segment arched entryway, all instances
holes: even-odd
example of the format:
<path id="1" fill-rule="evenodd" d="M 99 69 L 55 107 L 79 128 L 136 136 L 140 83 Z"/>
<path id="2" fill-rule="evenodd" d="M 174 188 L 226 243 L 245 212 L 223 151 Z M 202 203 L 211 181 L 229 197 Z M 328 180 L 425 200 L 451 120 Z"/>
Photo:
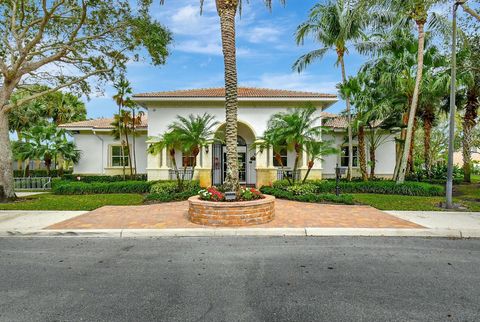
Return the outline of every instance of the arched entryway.
<path id="1" fill-rule="evenodd" d="M 250 185 L 254 186 L 256 183 L 256 177 L 255 150 L 250 148 L 255 141 L 255 135 L 252 129 L 247 125 L 241 122 L 238 122 L 237 151 L 238 155 L 239 177 L 239 181 L 241 185 Z M 212 181 L 213 185 L 221 185 L 225 181 L 227 166 L 226 168 L 226 145 L 219 143 L 213 145 L 212 162 Z M 225 125 L 223 125 L 217 130 L 217 134 L 221 136 L 224 131 Z"/>

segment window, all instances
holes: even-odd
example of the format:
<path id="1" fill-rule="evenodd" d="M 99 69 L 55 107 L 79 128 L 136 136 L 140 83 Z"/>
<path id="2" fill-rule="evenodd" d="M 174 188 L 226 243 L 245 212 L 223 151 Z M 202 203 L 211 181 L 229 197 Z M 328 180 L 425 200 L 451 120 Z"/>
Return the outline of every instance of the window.
<path id="1" fill-rule="evenodd" d="M 341 149 L 341 166 L 344 167 L 348 167 L 349 155 L 349 151 L 348 146 L 343 146 Z M 358 165 L 358 148 L 357 146 L 353 146 L 353 157 L 352 159 L 353 167 L 357 167 Z"/>
<path id="2" fill-rule="evenodd" d="M 196 157 L 187 152 L 184 152 L 182 155 L 182 166 L 185 167 L 192 167 L 196 165 Z"/>
<path id="3" fill-rule="evenodd" d="M 286 148 L 282 148 L 279 153 L 281 158 L 281 162 L 282 162 L 284 167 L 288 166 L 287 165 L 288 158 L 287 156 L 288 152 Z M 280 167 L 282 166 L 274 154 L 274 156 L 273 165 L 276 167 Z"/>
<path id="4" fill-rule="evenodd" d="M 111 166 L 114 167 L 118 167 L 129 166 L 129 151 L 128 147 L 124 147 L 124 155 L 122 158 L 122 146 L 112 146 L 111 149 Z"/>

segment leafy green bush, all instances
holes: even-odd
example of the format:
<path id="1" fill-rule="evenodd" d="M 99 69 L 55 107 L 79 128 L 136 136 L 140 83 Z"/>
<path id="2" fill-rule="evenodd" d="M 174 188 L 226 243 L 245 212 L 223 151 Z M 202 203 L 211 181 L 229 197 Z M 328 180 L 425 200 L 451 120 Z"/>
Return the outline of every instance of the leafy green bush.
<path id="1" fill-rule="evenodd" d="M 411 181 L 425 182 L 432 183 L 441 183 L 445 184 L 447 177 L 447 165 L 437 165 L 432 167 L 430 175 L 426 170 L 418 167 L 408 176 L 407 175 L 406 180 Z M 453 181 L 457 184 L 463 182 L 463 169 L 457 166 L 454 166 L 453 171 Z"/>
<path id="2" fill-rule="evenodd" d="M 129 193 L 148 193 L 153 183 L 155 182 L 137 181 L 102 182 L 95 182 L 89 183 L 64 181 L 62 180 L 53 182 L 52 191 L 54 194 L 67 195 L 97 194 Z"/>
<path id="3" fill-rule="evenodd" d="M 150 193 L 153 194 L 162 194 L 177 193 L 182 191 L 179 191 L 177 181 L 159 181 L 154 184 L 151 187 Z M 200 189 L 199 181 L 185 181 L 184 184 L 183 191 L 194 190 L 198 193 L 198 192 L 201 188 Z"/>
<path id="4" fill-rule="evenodd" d="M 311 193 L 316 193 L 317 190 L 317 186 L 313 184 L 309 183 L 304 183 L 306 184 L 298 184 L 291 186 L 289 186 L 285 187 L 285 190 L 290 192 L 294 194 L 295 195 L 301 195 Z"/>
<path id="5" fill-rule="evenodd" d="M 88 175 L 70 174 L 62 176 L 62 180 L 68 181 L 83 182 L 87 183 L 98 182 L 112 182 L 127 181 L 123 179 L 123 175 L 115 175 L 111 176 L 105 175 Z M 131 178 L 129 176 L 125 176 L 128 181 L 147 181 L 147 174 L 139 174 Z"/>
<path id="6" fill-rule="evenodd" d="M 350 204 L 348 205 L 354 204 L 354 199 L 352 195 L 344 194 L 337 196 L 334 194 L 322 194 L 308 193 L 300 195 L 297 195 L 292 192 L 285 190 L 273 187 L 269 187 L 265 186 L 260 189 L 261 192 L 265 194 L 272 195 L 278 198 L 299 201 L 303 202 L 322 203 L 333 203 Z"/>
<path id="7" fill-rule="evenodd" d="M 341 193 L 365 193 L 388 194 L 419 196 L 438 196 L 443 195 L 444 190 L 443 186 L 420 182 L 406 182 L 402 184 L 398 184 L 393 181 L 382 180 L 378 181 L 360 181 L 350 182 L 341 180 L 339 183 Z M 283 181 L 275 182 L 272 187 L 292 192 L 299 195 L 305 193 L 315 193 L 319 194 L 324 193 L 335 193 L 336 182 L 333 180 L 314 180 L 302 185 L 290 186 Z"/>

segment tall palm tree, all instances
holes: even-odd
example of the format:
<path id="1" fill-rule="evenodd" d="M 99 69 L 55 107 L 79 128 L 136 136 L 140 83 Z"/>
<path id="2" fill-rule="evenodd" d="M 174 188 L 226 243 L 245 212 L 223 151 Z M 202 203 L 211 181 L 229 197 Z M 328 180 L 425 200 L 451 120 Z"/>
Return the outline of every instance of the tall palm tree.
<path id="1" fill-rule="evenodd" d="M 298 171 L 299 160 L 300 161 L 307 142 L 314 142 L 321 141 L 321 137 L 323 126 L 321 126 L 320 116 L 316 116 L 315 114 L 317 110 L 313 105 L 309 104 L 302 107 L 290 109 L 286 112 L 280 112 L 273 115 L 269 120 L 266 132 L 267 134 L 277 138 L 278 142 L 285 142 L 287 148 L 294 151 L 296 155 L 293 170 L 294 174 Z M 296 180 L 296 175 L 294 175 L 292 180 L 294 184 Z"/>
<path id="2" fill-rule="evenodd" d="M 117 125 L 113 124 L 119 132 L 116 135 L 114 130 L 112 133 L 116 139 L 118 138 L 122 142 L 121 147 L 121 152 L 123 167 L 123 177 L 125 181 L 125 146 L 122 140 L 122 135 L 124 135 L 126 139 L 126 144 L 128 149 L 129 157 L 129 163 L 131 170 L 131 175 L 133 174 L 130 153 L 130 148 L 128 144 L 128 135 L 126 132 L 128 127 L 125 122 L 126 120 L 126 115 L 127 114 L 123 113 L 125 105 L 130 101 L 129 97 L 133 92 L 129 82 L 122 73 L 119 79 L 115 84 L 114 82 L 114 87 L 117 91 L 113 98 L 116 103 L 118 107 L 118 112 L 117 116 L 114 121 Z"/>
<path id="3" fill-rule="evenodd" d="M 476 30 L 471 28 L 467 25 L 462 29 L 466 29 L 467 35 L 465 43 L 463 47 L 458 54 L 459 58 L 459 70 L 458 77 L 461 84 L 460 93 L 463 97 L 464 104 L 459 106 L 464 108 L 462 127 L 463 129 L 462 142 L 462 149 L 464 177 L 464 182 L 471 182 L 472 160 L 472 154 L 473 132 L 478 123 L 478 118 L 480 106 L 480 36 Z"/>
<path id="4" fill-rule="evenodd" d="M 293 68 L 299 72 L 303 71 L 309 65 L 315 61 L 323 58 L 329 50 L 335 50 L 337 54 L 337 60 L 336 64 L 341 66 L 342 83 L 347 82 L 344 57 L 349 53 L 348 46 L 352 43 L 356 43 L 366 39 L 364 31 L 368 24 L 366 9 L 367 1 L 362 1 L 337 0 L 339 1 L 329 1 L 325 4 L 317 4 L 311 10 L 308 20 L 299 26 L 296 33 L 296 39 L 298 44 L 303 44 L 306 38 L 311 36 L 324 47 L 314 50 L 302 56 L 294 63 Z M 351 180 L 352 175 L 353 159 L 352 150 L 353 152 L 350 97 L 346 97 L 346 110 L 348 122 L 348 143 L 349 155 L 347 179 Z"/>
<path id="5" fill-rule="evenodd" d="M 402 154 L 397 181 L 399 184 L 404 182 L 407 170 L 407 164 L 411 150 L 412 149 L 406 148 L 411 146 L 417 110 L 423 75 L 424 60 L 425 38 L 426 33 L 425 28 L 430 18 L 430 27 L 435 27 L 440 28 L 445 26 L 442 23 L 443 20 L 436 14 L 432 10 L 433 6 L 447 0 L 382 0 L 387 10 L 397 17 L 396 21 L 397 25 L 404 27 L 412 23 L 415 25 L 418 36 L 418 45 L 416 69 L 415 84 L 408 114 L 408 121 L 405 140 L 405 147 Z"/>
<path id="6" fill-rule="evenodd" d="M 133 170 L 131 150 L 129 140 L 129 136 L 131 133 L 131 129 L 130 125 L 132 122 L 132 117 L 130 112 L 122 109 L 119 114 L 114 114 L 114 121 L 110 124 L 114 127 L 111 133 L 115 140 L 119 140 L 121 143 L 123 175 L 125 180 L 125 171 L 127 163 L 130 171 L 130 177 L 133 177 Z"/>
<path id="7" fill-rule="evenodd" d="M 205 113 L 202 115 L 195 115 L 191 114 L 187 117 L 177 116 L 177 120 L 169 126 L 169 130 L 175 133 L 176 140 L 181 144 L 183 151 L 181 152 L 187 152 L 189 156 L 193 158 L 192 171 L 192 179 L 195 171 L 197 157 L 202 149 L 215 141 L 215 129 L 219 122 L 215 120 L 215 116 Z M 187 164 L 184 164 L 184 174 L 185 176 Z"/>
<path id="8" fill-rule="evenodd" d="M 225 73 L 225 99 L 226 121 L 225 135 L 226 149 L 226 157 L 227 171 L 224 186 L 231 191 L 238 191 L 239 187 L 237 144 L 237 132 L 238 88 L 237 72 L 236 53 L 236 27 L 235 20 L 237 11 L 242 8 L 242 0 L 215 0 L 217 12 L 220 18 L 220 24 Z M 264 0 L 265 5 L 271 9 L 272 0 Z M 204 0 L 200 0 L 200 8 L 203 8 Z M 278 0 L 283 4 L 287 0 Z M 166 0 L 159 0 L 162 5 Z"/>

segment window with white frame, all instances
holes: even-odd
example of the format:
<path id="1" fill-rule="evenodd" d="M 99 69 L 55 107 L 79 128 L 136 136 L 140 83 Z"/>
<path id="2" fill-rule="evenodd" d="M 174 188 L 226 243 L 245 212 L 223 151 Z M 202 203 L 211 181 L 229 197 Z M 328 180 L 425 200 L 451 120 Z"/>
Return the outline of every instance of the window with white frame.
<path id="1" fill-rule="evenodd" d="M 122 151 L 122 146 L 118 145 L 114 145 L 116 146 L 111 146 L 111 166 L 114 167 L 118 167 L 129 166 L 129 151 L 128 147 L 124 147 L 123 152 Z"/>
<path id="2" fill-rule="evenodd" d="M 348 146 L 342 146 L 341 151 L 341 156 L 340 154 L 341 162 L 341 166 L 344 167 L 348 167 L 349 157 L 349 150 Z M 352 147 L 353 151 L 353 155 L 352 160 L 353 167 L 357 167 L 358 165 L 358 149 L 357 145 Z"/>

